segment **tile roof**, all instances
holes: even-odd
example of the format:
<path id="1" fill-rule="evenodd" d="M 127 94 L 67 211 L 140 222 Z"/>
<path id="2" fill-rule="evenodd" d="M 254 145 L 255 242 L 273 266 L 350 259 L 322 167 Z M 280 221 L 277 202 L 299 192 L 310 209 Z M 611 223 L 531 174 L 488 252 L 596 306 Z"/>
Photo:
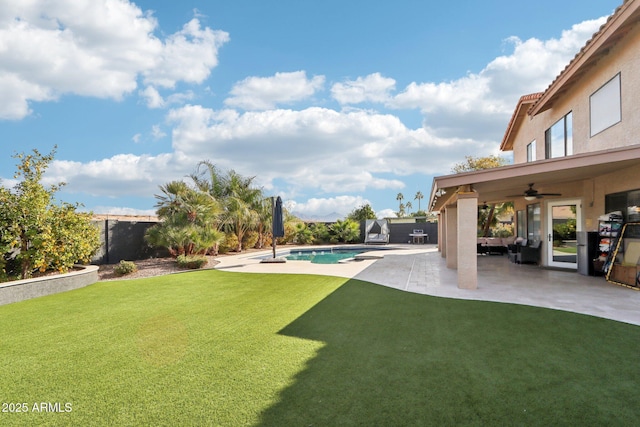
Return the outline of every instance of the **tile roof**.
<path id="1" fill-rule="evenodd" d="M 542 92 L 525 95 L 520 98 L 508 125 L 499 149 L 502 151 L 511 151 L 513 148 L 513 138 L 515 137 L 514 132 L 517 128 L 522 120 L 527 116 L 527 111 L 537 100 L 541 98 L 543 94 Z"/>

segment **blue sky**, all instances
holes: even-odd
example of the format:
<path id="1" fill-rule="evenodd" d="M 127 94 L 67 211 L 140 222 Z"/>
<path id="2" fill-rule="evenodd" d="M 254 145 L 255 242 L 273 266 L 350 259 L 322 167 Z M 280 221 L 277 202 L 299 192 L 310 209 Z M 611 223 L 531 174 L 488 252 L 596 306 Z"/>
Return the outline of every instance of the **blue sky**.
<path id="1" fill-rule="evenodd" d="M 481 156 L 495 154 L 519 96 L 544 90 L 622 1 L 546 0 L 518 4 L 505 0 L 451 2 L 418 0 L 377 1 L 211 0 L 159 1 L 88 0 L 14 1 L 0 3 L 0 177 L 4 186 L 12 186 L 16 160 L 10 155 L 36 148 L 47 154 L 57 144 L 56 158 L 46 174 L 47 181 L 68 183 L 58 195 L 64 201 L 79 202 L 96 213 L 153 215 L 158 186 L 191 174 L 199 161 L 208 159 L 223 169 L 233 169 L 246 176 L 254 176 L 267 195 L 280 195 L 291 210 L 306 218 L 321 218 L 336 212 L 340 217 L 368 202 L 380 216 L 391 216 L 398 206 L 396 195 L 401 192 L 417 211 L 416 191 L 422 191 L 426 206 L 433 176 L 448 174 L 466 155 Z"/>

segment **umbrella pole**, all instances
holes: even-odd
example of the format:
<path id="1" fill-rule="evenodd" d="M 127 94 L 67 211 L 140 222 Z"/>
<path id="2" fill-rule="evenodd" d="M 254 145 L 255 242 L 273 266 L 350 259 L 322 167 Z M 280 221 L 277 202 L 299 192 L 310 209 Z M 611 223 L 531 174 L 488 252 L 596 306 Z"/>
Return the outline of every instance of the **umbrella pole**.
<path id="1" fill-rule="evenodd" d="M 271 197 L 272 207 L 272 245 L 273 257 L 275 260 L 276 256 L 276 247 L 275 226 L 275 197 Z"/>

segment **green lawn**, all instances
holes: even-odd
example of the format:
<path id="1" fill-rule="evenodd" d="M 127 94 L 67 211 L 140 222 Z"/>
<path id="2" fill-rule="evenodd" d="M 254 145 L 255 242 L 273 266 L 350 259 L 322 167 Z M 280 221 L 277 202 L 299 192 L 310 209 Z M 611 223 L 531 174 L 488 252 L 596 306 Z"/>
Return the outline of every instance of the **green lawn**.
<path id="1" fill-rule="evenodd" d="M 0 307 L 0 394 L 4 411 L 12 403 L 27 403 L 28 413 L 0 413 L 0 425 L 142 425 L 307 426 L 366 425 L 637 425 L 640 415 L 637 399 L 640 380 L 640 327 L 571 313 L 505 304 L 444 299 L 406 293 L 364 282 L 319 276 L 246 274 L 204 271 L 139 280 L 98 283 L 83 289 Z M 67 413 L 33 412 L 44 401 L 48 409 L 72 409 Z"/>

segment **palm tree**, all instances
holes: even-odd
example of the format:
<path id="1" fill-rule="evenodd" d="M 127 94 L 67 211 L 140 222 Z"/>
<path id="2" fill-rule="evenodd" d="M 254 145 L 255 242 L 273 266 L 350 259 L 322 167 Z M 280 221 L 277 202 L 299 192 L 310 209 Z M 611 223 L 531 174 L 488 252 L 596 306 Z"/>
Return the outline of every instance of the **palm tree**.
<path id="1" fill-rule="evenodd" d="M 409 200 L 405 205 L 405 206 L 408 211 L 408 213 L 410 213 L 412 208 L 413 207 L 411 202 Z"/>
<path id="2" fill-rule="evenodd" d="M 159 188 L 163 194 L 155 196 L 158 201 L 156 204 L 158 217 L 164 221 L 148 230 L 146 237 L 147 241 L 153 245 L 166 247 L 172 255 L 190 254 L 203 254 L 212 248 L 216 248 L 224 236 L 215 226 L 218 217 L 222 211 L 220 204 L 208 194 L 192 188 L 182 181 L 173 181 Z"/>
<path id="3" fill-rule="evenodd" d="M 331 227 L 331 231 L 337 240 L 338 242 L 342 242 L 347 243 L 352 242 L 358 239 L 360 234 L 360 230 L 359 225 L 357 222 L 347 219 L 343 221 L 338 219 Z"/>
<path id="4" fill-rule="evenodd" d="M 400 218 L 404 217 L 405 213 L 405 205 L 402 203 L 400 203 L 399 207 L 399 211 L 397 213 L 397 217 Z"/>
<path id="5" fill-rule="evenodd" d="M 489 236 L 490 228 L 495 226 L 497 223 L 498 217 L 505 215 L 512 214 L 513 212 L 513 202 L 505 202 L 503 203 L 486 205 L 489 211 L 485 213 L 480 213 L 478 217 L 479 225 L 483 230 L 482 234 L 484 238 Z"/>
<path id="6" fill-rule="evenodd" d="M 254 177 L 245 177 L 232 170 L 223 175 L 210 161 L 202 161 L 198 165 L 195 173 L 191 177 L 198 189 L 203 192 L 207 193 L 219 202 L 223 208 L 223 212 L 220 218 L 220 226 L 228 232 L 235 234 L 238 239 L 237 252 L 242 251 L 242 240 L 247 231 L 254 229 L 263 234 L 270 219 L 271 211 L 264 206 L 264 197 L 261 189 L 257 188 L 253 185 Z"/>
<path id="7" fill-rule="evenodd" d="M 257 226 L 260 217 L 254 208 L 264 198 L 261 189 L 253 187 L 252 183 L 255 177 L 246 178 L 231 169 L 225 178 L 224 195 L 225 219 L 225 225 L 238 237 L 238 245 L 236 251 L 242 252 L 242 239 L 247 231 Z"/>
<path id="8" fill-rule="evenodd" d="M 216 166 L 209 161 L 205 160 L 198 163 L 196 171 L 192 174 L 190 176 L 196 186 L 199 190 L 209 194 L 218 200 L 223 199 L 225 191 L 224 177 L 216 167 Z"/>
<path id="9" fill-rule="evenodd" d="M 173 181 L 159 187 L 162 193 L 161 195 L 156 194 L 155 197 L 157 200 L 155 207 L 158 208 L 156 214 L 161 218 L 166 218 L 181 211 L 182 209 L 182 200 L 189 189 L 185 182 L 181 181 Z"/>
<path id="10" fill-rule="evenodd" d="M 398 204 L 402 205 L 402 201 L 404 198 L 403 194 L 402 193 L 398 193 L 396 197 L 396 200 L 400 203 Z"/>
<path id="11" fill-rule="evenodd" d="M 418 191 L 415 196 L 414 199 L 414 200 L 418 200 L 418 211 L 422 210 L 421 209 L 420 202 L 424 197 L 424 195 L 420 192 L 422 191 Z"/>
<path id="12" fill-rule="evenodd" d="M 259 249 L 263 248 L 265 240 L 265 236 L 271 228 L 272 214 L 272 203 L 271 198 L 263 198 L 258 201 L 254 209 L 257 213 L 258 217 L 258 221 L 256 229 L 258 233 L 258 240 L 255 246 Z"/>

